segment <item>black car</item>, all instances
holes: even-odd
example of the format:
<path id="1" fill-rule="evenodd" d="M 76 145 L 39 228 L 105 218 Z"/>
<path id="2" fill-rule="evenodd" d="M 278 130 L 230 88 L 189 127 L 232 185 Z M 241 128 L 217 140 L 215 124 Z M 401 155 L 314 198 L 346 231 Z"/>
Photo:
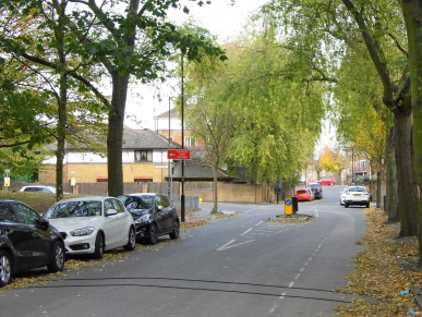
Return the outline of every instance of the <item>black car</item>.
<path id="1" fill-rule="evenodd" d="M 318 183 L 310 183 L 308 187 L 310 188 L 313 193 L 315 199 L 322 199 L 323 196 L 322 191 L 322 186 Z"/>
<path id="2" fill-rule="evenodd" d="M 133 216 L 138 240 L 147 242 L 151 244 L 157 243 L 159 236 L 169 234 L 171 239 L 177 239 L 179 235 L 180 222 L 175 208 L 170 206 L 167 196 L 153 193 L 142 193 L 138 194 L 121 195 L 119 198 L 124 204 L 127 209 Z"/>
<path id="3" fill-rule="evenodd" d="M 50 272 L 55 272 L 63 270 L 64 264 L 64 244 L 60 233 L 49 225 L 49 221 L 43 218 L 34 210 L 22 202 L 11 200 L 0 200 L 0 287 L 9 283 L 15 273 L 41 267 L 47 266 Z"/>

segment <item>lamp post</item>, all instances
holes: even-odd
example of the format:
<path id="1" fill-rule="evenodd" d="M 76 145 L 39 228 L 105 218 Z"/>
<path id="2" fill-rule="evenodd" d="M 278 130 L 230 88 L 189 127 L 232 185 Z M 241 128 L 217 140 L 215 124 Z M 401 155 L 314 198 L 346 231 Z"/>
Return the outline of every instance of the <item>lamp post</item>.
<path id="1" fill-rule="evenodd" d="M 184 54 L 182 51 L 181 56 L 181 144 L 183 150 L 184 148 L 184 95 Z M 185 203 L 184 182 L 184 160 L 181 160 L 181 221 L 185 223 Z"/>

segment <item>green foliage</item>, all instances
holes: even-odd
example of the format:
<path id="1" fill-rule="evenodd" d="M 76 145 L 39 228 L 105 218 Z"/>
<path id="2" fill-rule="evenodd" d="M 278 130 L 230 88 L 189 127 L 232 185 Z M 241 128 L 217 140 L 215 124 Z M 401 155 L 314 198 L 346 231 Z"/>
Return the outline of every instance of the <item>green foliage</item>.
<path id="1" fill-rule="evenodd" d="M 301 56 L 295 55 L 283 48 L 281 43 L 277 40 L 272 28 L 254 35 L 241 41 L 225 46 L 228 60 L 217 65 L 204 62 L 189 73 L 190 79 L 188 83 L 192 102 L 191 112 L 198 113 L 200 104 L 219 105 L 215 112 L 219 115 L 228 112 L 232 119 L 225 129 L 226 142 L 230 141 L 230 147 L 224 157 L 226 164 L 245 167 L 250 181 L 272 182 L 278 179 L 289 180 L 294 179 L 305 165 L 311 155 L 320 131 L 320 121 L 324 114 L 321 84 L 312 80 L 310 76 L 309 66 Z M 200 125 L 201 120 L 192 121 L 194 130 Z M 201 137 L 206 140 L 209 136 Z"/>

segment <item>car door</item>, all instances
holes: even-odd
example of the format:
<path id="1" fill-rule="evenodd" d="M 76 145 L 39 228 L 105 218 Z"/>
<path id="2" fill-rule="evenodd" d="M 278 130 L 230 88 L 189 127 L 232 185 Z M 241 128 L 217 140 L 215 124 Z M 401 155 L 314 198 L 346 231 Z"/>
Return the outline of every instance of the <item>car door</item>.
<path id="1" fill-rule="evenodd" d="M 170 206 L 169 200 L 168 200 L 167 196 L 163 195 L 160 195 L 161 207 L 162 205 L 164 215 L 163 216 L 165 219 L 165 224 L 166 230 L 167 232 L 172 230 L 173 229 L 174 221 L 172 213 L 172 209 Z"/>
<path id="2" fill-rule="evenodd" d="M 106 249 L 110 249 L 115 247 L 117 246 L 120 239 L 121 232 L 120 234 L 119 229 L 119 222 L 117 218 L 119 214 L 108 216 L 106 216 L 107 211 L 111 209 L 115 209 L 114 205 L 111 198 L 108 198 L 104 200 L 104 211 L 103 215 L 104 219 L 104 224 L 103 228 L 105 233 L 105 237 Z"/>
<path id="3" fill-rule="evenodd" d="M 30 266 L 35 267 L 42 266 L 47 264 L 49 260 L 50 250 L 50 232 L 48 228 L 41 228 L 38 224 L 40 217 L 36 211 L 21 203 L 13 203 L 11 206 L 16 216 L 18 229 L 20 238 L 17 239 L 17 246 L 25 255 L 26 260 L 30 261 Z"/>
<path id="4" fill-rule="evenodd" d="M 127 244 L 128 241 L 129 227 L 130 220 L 127 218 L 132 217 L 126 210 L 123 204 L 120 200 L 113 198 L 111 200 L 115 210 L 117 210 L 118 213 L 115 218 L 116 224 L 117 225 L 119 229 L 118 231 L 119 235 L 118 242 L 119 245 L 123 245 Z"/>
<path id="5" fill-rule="evenodd" d="M 168 229 L 168 221 L 165 208 L 163 208 L 161 200 L 161 197 L 158 195 L 155 196 L 154 217 L 157 226 L 160 233 L 166 233 Z"/>

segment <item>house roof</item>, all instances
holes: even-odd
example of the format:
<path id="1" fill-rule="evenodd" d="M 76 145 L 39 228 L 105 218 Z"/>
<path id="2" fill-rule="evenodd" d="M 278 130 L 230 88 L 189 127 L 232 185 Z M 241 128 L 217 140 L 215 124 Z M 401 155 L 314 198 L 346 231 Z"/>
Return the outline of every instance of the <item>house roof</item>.
<path id="1" fill-rule="evenodd" d="M 208 166 L 195 159 L 190 160 L 186 160 L 184 164 L 185 164 L 184 171 L 184 177 L 185 181 L 213 181 L 213 176 L 212 169 Z M 175 166 L 173 170 L 172 177 L 174 181 L 181 181 L 181 165 L 180 161 L 175 161 Z M 228 175 L 222 170 L 218 170 L 218 180 L 223 181 L 227 181 L 235 179 Z"/>
<path id="2" fill-rule="evenodd" d="M 169 143 L 167 139 L 159 134 L 149 129 L 133 129 L 125 127 L 123 134 L 123 142 L 122 149 L 159 149 L 176 148 L 180 148 L 180 145 L 174 142 Z M 72 144 L 66 142 L 66 151 L 93 151 L 97 152 L 92 145 L 93 144 L 97 147 L 106 149 L 106 137 L 100 139 L 96 136 L 91 138 L 93 140 L 87 143 L 93 143 L 92 144 L 82 143 Z M 56 144 L 50 144 L 46 147 L 52 151 L 56 151 Z"/>
<path id="3" fill-rule="evenodd" d="M 179 118 L 179 112 L 175 109 L 177 108 L 173 108 L 169 111 L 167 111 L 164 112 L 154 117 L 157 119 L 168 119 L 169 115 L 169 113 L 170 111 L 170 117 L 173 118 Z"/>
<path id="4" fill-rule="evenodd" d="M 122 149 L 160 149 L 175 148 L 179 148 L 180 146 L 179 144 L 172 142 L 169 144 L 168 139 L 153 131 L 149 129 L 133 129 L 125 128 L 123 135 L 123 142 Z"/>

